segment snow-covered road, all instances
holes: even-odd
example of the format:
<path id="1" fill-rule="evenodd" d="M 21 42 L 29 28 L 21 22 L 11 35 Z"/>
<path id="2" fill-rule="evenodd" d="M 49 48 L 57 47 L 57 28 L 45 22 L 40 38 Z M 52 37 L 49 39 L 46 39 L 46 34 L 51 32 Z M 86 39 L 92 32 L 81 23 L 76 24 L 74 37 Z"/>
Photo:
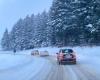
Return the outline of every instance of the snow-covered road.
<path id="1" fill-rule="evenodd" d="M 51 62 L 52 68 L 45 80 L 100 80 L 100 75 L 99 77 L 100 73 L 95 70 L 96 69 L 90 66 L 92 65 L 87 64 L 89 65 L 81 63 L 81 61 L 77 61 L 79 62 L 75 65 L 70 64 L 66 65 L 58 65 L 54 57 L 50 56 L 52 57 L 48 57 L 48 60 Z"/>
<path id="2" fill-rule="evenodd" d="M 44 73 L 44 75 L 46 75 L 44 71 L 43 69 L 47 70 L 48 73 L 48 69 L 51 67 L 47 65 L 49 64 L 47 60 L 40 58 L 27 55 L 28 56 L 24 55 L 11 55 L 7 54 L 6 53 L 6 58 L 4 53 L 4 56 L 3 54 L 1 55 L 3 59 L 2 58 L 3 63 L 2 61 L 3 64 L 1 64 L 0 69 L 0 80 L 28 80 L 39 79 L 37 78 L 41 79 L 44 77 L 39 77 L 37 76 L 38 74 L 42 76 L 43 75 L 42 73 Z M 8 58 L 9 56 L 8 60 L 6 59 L 8 55 Z"/>
<path id="3" fill-rule="evenodd" d="M 66 65 L 58 65 L 56 60 L 56 56 L 55 55 L 51 55 L 53 54 L 57 51 L 59 50 L 57 49 L 53 50 L 52 48 L 49 52 L 50 54 L 50 56 L 46 57 L 41 57 L 37 56 L 33 57 L 34 56 L 23 54 L 25 55 L 19 54 L 15 55 L 11 54 L 0 54 L 0 80 L 100 80 L 100 71 L 99 66 L 100 68 L 100 64 L 99 53 L 98 56 L 93 54 L 92 55 L 90 54 L 86 54 L 87 51 L 86 50 L 80 49 L 75 48 L 75 50 L 76 50 L 78 54 L 77 55 L 77 64 L 75 65 L 68 64 Z M 84 51 L 80 54 L 79 52 L 81 52 L 83 50 Z M 89 50 L 88 52 L 91 50 L 87 49 Z M 27 50 L 26 52 L 28 52 Z M 29 52 L 30 54 L 30 51 Z"/>

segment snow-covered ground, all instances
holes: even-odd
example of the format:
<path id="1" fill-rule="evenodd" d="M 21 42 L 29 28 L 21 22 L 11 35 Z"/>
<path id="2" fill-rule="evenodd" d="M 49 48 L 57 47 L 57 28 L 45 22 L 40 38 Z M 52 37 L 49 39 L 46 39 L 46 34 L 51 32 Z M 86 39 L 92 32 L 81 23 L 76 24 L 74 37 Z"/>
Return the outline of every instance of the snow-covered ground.
<path id="1" fill-rule="evenodd" d="M 30 61 L 32 59 L 28 58 L 28 60 L 26 56 L 21 56 L 17 55 L 15 56 L 11 54 L 0 54 L 0 70 L 3 70 L 8 69 L 12 67 L 18 66 L 26 63 Z"/>
<path id="2" fill-rule="evenodd" d="M 34 57 L 30 55 L 23 55 L 22 56 L 23 52 L 27 52 L 28 51 L 24 51 L 21 53 L 20 51 L 20 54 L 15 54 L 15 55 L 11 53 L 13 52 L 9 52 L 9 55 L 8 52 L 2 52 L 5 54 L 0 54 L 0 80 L 30 80 L 34 75 L 34 77 L 39 73 L 41 72 L 39 71 L 43 72 L 42 69 L 43 68 L 45 68 L 47 71 L 50 67 L 49 65 L 49 67 L 46 65 L 44 64 L 49 64 L 49 62 L 42 58 Z M 29 50 L 28 52 L 30 52 Z"/>
<path id="3" fill-rule="evenodd" d="M 92 67 L 96 70 L 98 71 L 96 72 L 100 72 L 100 47 L 84 47 L 80 48 L 79 47 L 75 48 L 75 50 L 78 54 L 78 59 L 80 63 L 85 64 L 88 66 Z"/>
<path id="4" fill-rule="evenodd" d="M 27 50 L 23 51 L 19 51 L 15 53 L 17 54 L 15 54 L 11 51 L 0 51 L 0 80 L 32 80 L 30 79 L 35 80 L 46 80 L 44 76 L 43 78 L 44 74 L 46 77 L 49 73 L 52 67 L 51 63 L 55 63 L 50 59 L 44 57 L 34 56 L 32 56 L 30 55 L 32 50 Z M 95 71 L 100 74 L 100 67 L 99 69 L 100 65 L 100 47 L 73 47 L 72 49 L 76 52 L 77 58 L 77 62 L 78 64 L 76 65 L 79 65 L 83 67 L 87 67 L 85 68 Z M 34 50 L 44 51 L 47 50 L 51 56 L 52 54 L 56 60 L 56 56 L 55 58 L 57 52 L 58 52 L 60 48 L 52 47 L 48 47 L 46 48 L 39 48 Z M 67 69 L 70 68 L 70 70 L 74 68 L 71 68 L 72 66 L 71 67 L 69 66 L 64 67 Z M 37 75 L 39 76 L 43 76 L 41 77 L 37 77 Z M 63 47 L 66 48 L 71 48 L 69 47 Z M 34 78 L 36 79 L 31 79 Z"/>

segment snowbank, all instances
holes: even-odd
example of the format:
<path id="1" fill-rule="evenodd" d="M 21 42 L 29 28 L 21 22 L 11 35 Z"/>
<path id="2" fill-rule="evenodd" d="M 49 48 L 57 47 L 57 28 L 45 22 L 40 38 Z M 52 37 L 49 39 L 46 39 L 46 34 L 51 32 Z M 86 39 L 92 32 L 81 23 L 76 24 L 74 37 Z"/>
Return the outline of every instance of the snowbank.
<path id="1" fill-rule="evenodd" d="M 38 78 L 37 74 L 38 75 L 42 75 L 40 76 L 47 75 L 48 72 L 49 74 L 49 70 L 51 67 L 49 64 L 48 60 L 42 59 L 44 58 L 28 55 L 27 55 L 23 53 L 30 53 L 31 50 L 27 51 L 23 51 L 19 53 L 21 54 L 16 54 L 17 55 L 12 54 L 8 53 L 10 54 L 0 54 L 0 80 L 30 80 L 34 77 Z M 43 75 L 42 72 L 45 72 Z M 21 55 L 23 54 L 24 54 L 25 55 Z M 3 53 L 5 53 L 4 51 Z M 46 69 L 46 73 L 45 71 Z"/>
<path id="2" fill-rule="evenodd" d="M 13 67 L 21 65 L 27 63 L 31 60 L 31 58 L 27 58 L 27 56 L 16 55 L 8 54 L 0 54 L 0 70 L 8 69 Z"/>

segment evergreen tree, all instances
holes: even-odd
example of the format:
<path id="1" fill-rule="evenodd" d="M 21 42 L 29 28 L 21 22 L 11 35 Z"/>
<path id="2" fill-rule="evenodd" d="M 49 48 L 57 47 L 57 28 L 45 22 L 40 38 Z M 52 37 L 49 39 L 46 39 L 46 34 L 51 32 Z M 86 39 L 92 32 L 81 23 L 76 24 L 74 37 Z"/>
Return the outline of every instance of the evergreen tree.
<path id="1" fill-rule="evenodd" d="M 33 33 L 34 37 L 33 36 L 34 39 L 33 40 L 35 48 L 36 47 L 47 46 L 47 33 L 46 35 L 47 29 L 48 15 L 45 10 L 42 14 L 40 14 L 36 15 L 34 21 L 35 19 L 34 24 L 34 35 Z"/>
<path id="2" fill-rule="evenodd" d="M 97 0 L 54 0 L 50 11 L 50 15 L 51 23 L 50 22 L 53 31 L 52 32 L 53 36 L 52 34 L 52 42 L 54 42 L 53 44 L 59 45 L 57 44 L 60 43 L 62 45 L 80 45 L 92 43 L 90 42 L 93 41 L 93 37 L 94 35 L 98 34 L 98 36 L 97 37 L 94 37 L 94 39 L 97 38 L 97 41 L 99 41 L 99 26 L 98 24 L 100 20 L 99 21 L 100 17 L 99 15 L 100 13 L 100 6 L 99 8 L 100 2 Z M 98 32 L 94 33 L 96 32 L 93 30 L 97 30 Z M 95 40 L 94 41 L 95 43 Z"/>
<path id="3" fill-rule="evenodd" d="M 40 14 L 37 15 L 35 17 L 34 30 L 34 35 L 33 33 L 34 37 L 33 36 L 34 40 L 33 38 L 34 46 L 35 47 L 40 47 L 41 45 L 41 36 L 42 38 L 41 33 L 41 26 L 40 17 L 41 19 Z"/>
<path id="4" fill-rule="evenodd" d="M 48 36 L 46 35 L 50 33 L 47 33 L 47 28 L 48 24 L 47 26 L 48 18 L 48 14 L 45 10 L 41 15 L 41 21 L 40 19 L 41 23 L 41 39 L 42 41 L 41 46 L 44 47 L 48 45 L 48 41 L 47 38 Z"/>
<path id="5" fill-rule="evenodd" d="M 5 50 L 9 50 L 10 48 L 10 40 L 9 36 L 8 29 L 6 29 L 3 36 L 1 43 L 1 45 L 4 51 Z"/>
<path id="6" fill-rule="evenodd" d="M 81 45 L 82 42 L 82 44 L 89 43 L 90 43 L 92 37 L 91 32 L 95 29 L 93 28 L 97 27 L 97 24 L 99 20 L 100 16 L 99 17 L 100 11 L 100 7 L 99 6 L 100 4 L 98 0 L 77 0 L 79 1 L 75 4 L 77 5 L 75 10 L 73 11 L 76 17 L 77 18 L 75 22 L 77 23 L 77 27 L 79 30 L 77 31 L 80 31 L 78 34 L 80 40 L 82 40 L 81 37 L 84 39 L 83 42 L 79 41 Z"/>
<path id="7" fill-rule="evenodd" d="M 25 16 L 27 17 L 23 20 L 24 28 L 24 33 L 25 31 L 23 38 L 24 36 L 25 41 L 24 42 L 24 47 L 25 49 L 29 49 L 34 47 L 34 44 L 31 44 L 31 41 L 34 33 L 33 32 L 34 28 L 33 23 L 33 19 L 32 21 L 33 17 L 32 15 L 32 18 L 28 16 Z"/>
<path id="8" fill-rule="evenodd" d="M 23 20 L 21 19 L 19 20 L 18 21 L 15 25 L 14 25 L 12 30 L 10 34 L 11 42 L 11 49 L 13 50 L 14 49 L 18 49 L 19 50 L 23 48 L 24 48 L 25 43 L 24 45 L 25 38 L 24 37 L 25 32 L 24 29 Z"/>
<path id="9" fill-rule="evenodd" d="M 46 11 L 45 11 L 36 15 L 33 14 L 30 16 L 27 15 L 24 19 L 19 19 L 15 25 L 14 25 L 12 30 L 9 35 L 7 28 L 3 36 L 1 44 L 2 44 L 2 48 L 5 50 L 10 50 L 10 49 L 14 50 L 15 49 L 20 50 L 27 49 L 31 49 L 35 47 L 55 46 L 64 46 L 82 45 L 86 45 L 91 44 L 96 45 L 100 45 L 100 5 L 99 7 L 100 3 L 99 0 L 54 0 L 49 12 L 48 14 Z"/>
<path id="10" fill-rule="evenodd" d="M 54 0 L 50 11 L 50 15 L 51 23 L 50 22 L 53 31 L 52 34 L 52 42 L 55 42 L 52 44 L 59 45 L 57 44 L 65 45 L 66 43 L 66 46 L 69 42 L 68 41 L 69 38 L 68 37 L 67 28 L 70 27 L 71 27 L 72 23 L 71 25 L 72 19 L 72 17 L 73 13 L 72 15 L 73 8 L 71 4 L 73 2 L 70 0 Z"/>

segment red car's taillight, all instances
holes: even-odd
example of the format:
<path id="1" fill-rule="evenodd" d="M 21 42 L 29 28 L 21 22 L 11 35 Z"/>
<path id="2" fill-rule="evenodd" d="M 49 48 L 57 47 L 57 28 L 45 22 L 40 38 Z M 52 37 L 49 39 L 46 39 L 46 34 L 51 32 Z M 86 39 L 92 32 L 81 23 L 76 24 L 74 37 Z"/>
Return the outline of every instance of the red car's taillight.
<path id="1" fill-rule="evenodd" d="M 77 55 L 73 54 L 73 58 L 76 58 L 76 56 Z"/>

